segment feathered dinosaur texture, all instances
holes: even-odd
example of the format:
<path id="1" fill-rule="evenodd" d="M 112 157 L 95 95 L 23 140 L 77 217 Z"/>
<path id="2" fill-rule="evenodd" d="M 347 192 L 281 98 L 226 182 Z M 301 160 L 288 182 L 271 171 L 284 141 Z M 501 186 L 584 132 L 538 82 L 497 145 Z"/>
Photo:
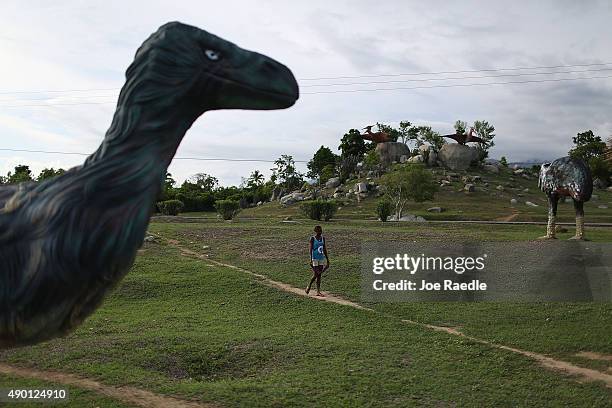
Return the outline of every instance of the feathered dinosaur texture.
<path id="1" fill-rule="evenodd" d="M 547 234 L 542 239 L 555 239 L 555 226 L 558 200 L 562 197 L 572 197 L 576 213 L 576 235 L 572 238 L 584 240 L 584 216 L 583 203 L 589 201 L 591 197 L 593 188 L 593 183 L 591 173 L 589 167 L 583 160 L 569 157 L 562 157 L 551 162 L 542 164 L 539 176 L 539 187 L 547 196 L 549 205 L 548 212 L 548 217 Z"/>
<path id="2" fill-rule="evenodd" d="M 101 145 L 81 166 L 71 169 L 62 175 L 41 183 L 30 183 L 0 187 L 0 348 L 34 343 L 65 334 L 77 326 L 98 307 L 107 293 L 116 286 L 132 265 L 137 250 L 142 244 L 156 198 L 159 194 L 166 170 L 186 131 L 204 111 L 219 109 L 280 109 L 292 106 L 298 98 L 298 87 L 294 77 L 287 67 L 263 55 L 248 51 L 198 28 L 174 22 L 163 25 L 142 44 L 126 73 L 126 82 L 121 91 L 112 123 Z"/>

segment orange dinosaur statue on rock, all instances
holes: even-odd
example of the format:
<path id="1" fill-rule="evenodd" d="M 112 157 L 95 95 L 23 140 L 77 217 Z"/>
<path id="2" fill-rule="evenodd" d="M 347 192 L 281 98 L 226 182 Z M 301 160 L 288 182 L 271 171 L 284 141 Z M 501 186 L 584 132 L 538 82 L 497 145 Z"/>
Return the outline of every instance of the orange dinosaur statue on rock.
<path id="1" fill-rule="evenodd" d="M 365 134 L 361 134 L 361 137 L 366 140 L 369 140 L 376 143 L 382 143 L 391 141 L 390 135 L 388 133 L 381 131 L 375 133 L 371 131 L 372 126 L 374 125 L 370 125 L 363 128 L 366 132 Z"/>

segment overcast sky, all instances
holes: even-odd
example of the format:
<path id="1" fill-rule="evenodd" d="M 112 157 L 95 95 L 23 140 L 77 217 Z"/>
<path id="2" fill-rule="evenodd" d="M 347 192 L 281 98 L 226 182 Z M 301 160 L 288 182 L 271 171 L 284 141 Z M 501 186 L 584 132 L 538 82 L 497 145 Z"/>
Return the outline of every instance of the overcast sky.
<path id="1" fill-rule="evenodd" d="M 293 69 L 303 95 L 293 108 L 281 111 L 260 112 L 238 111 L 210 112 L 202 116 L 186 136 L 176 156 L 272 159 L 289 153 L 297 160 L 309 160 L 320 144 L 336 149 L 341 136 L 349 129 L 379 122 L 397 124 L 401 119 L 428 125 L 443 133 L 451 133 L 453 121 L 486 119 L 496 127 L 496 144 L 491 157 L 507 156 L 510 161 L 565 156 L 575 133 L 588 129 L 605 138 L 612 134 L 612 78 L 506 85 L 430 88 L 326 94 L 306 94 L 317 91 L 403 87 L 612 76 L 612 1 L 577 1 L 419 1 L 214 1 L 16 1 L 0 0 L 0 148 L 79 152 L 90 153 L 98 146 L 111 120 L 118 91 L 138 45 L 163 23 L 176 20 L 200 27 L 244 47 L 269 55 Z M 236 184 L 256 168 L 268 175 L 271 164 L 175 160 L 169 169 L 179 182 L 198 172 L 213 174 L 224 184 Z M 79 164 L 84 157 L 50 154 L 0 152 L 0 174 L 5 174 L 19 163 L 29 164 L 36 174 L 44 167 L 69 167 Z M 318 81 L 306 80 L 313 78 L 605 63 L 609 65 L 528 71 L 497 71 L 429 76 L 400 76 Z M 589 72 L 442 81 L 403 82 L 338 86 L 329 84 L 390 81 L 576 70 Z"/>

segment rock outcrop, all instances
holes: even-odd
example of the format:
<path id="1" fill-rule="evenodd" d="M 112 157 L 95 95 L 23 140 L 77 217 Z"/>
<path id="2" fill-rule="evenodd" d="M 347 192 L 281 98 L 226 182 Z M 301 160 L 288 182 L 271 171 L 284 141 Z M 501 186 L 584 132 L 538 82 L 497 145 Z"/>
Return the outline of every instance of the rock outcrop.
<path id="1" fill-rule="evenodd" d="M 399 142 L 387 142 L 383 143 L 378 143 L 376 146 L 376 152 L 380 159 L 381 164 L 387 166 L 394 162 L 400 162 L 401 156 L 405 156 L 410 157 L 411 153 L 409 148 L 406 144 Z"/>
<path id="2" fill-rule="evenodd" d="M 465 170 L 470 167 L 471 163 L 478 158 L 478 153 L 477 148 L 453 143 L 451 144 L 444 144 L 438 154 L 438 159 L 442 162 L 444 166 L 452 170 Z"/>
<path id="3" fill-rule="evenodd" d="M 332 177 L 326 182 L 325 187 L 328 188 L 334 188 L 340 186 L 341 182 L 339 178 L 337 177 Z"/>

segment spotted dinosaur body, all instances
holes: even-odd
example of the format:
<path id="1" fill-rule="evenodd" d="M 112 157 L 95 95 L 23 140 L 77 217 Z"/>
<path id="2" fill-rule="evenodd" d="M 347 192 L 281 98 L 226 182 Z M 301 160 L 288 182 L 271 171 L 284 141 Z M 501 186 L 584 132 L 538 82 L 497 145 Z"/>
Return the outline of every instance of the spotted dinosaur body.
<path id="1" fill-rule="evenodd" d="M 593 184 L 591 173 L 589 167 L 583 160 L 569 157 L 562 157 L 551 162 L 542 164 L 539 177 L 539 187 L 547 195 L 549 206 L 547 233 L 543 238 L 555 238 L 555 225 L 557 210 L 557 205 L 560 198 L 565 197 L 572 197 L 576 213 L 576 234 L 574 239 L 584 239 L 584 215 L 583 204 L 591 199 Z"/>

